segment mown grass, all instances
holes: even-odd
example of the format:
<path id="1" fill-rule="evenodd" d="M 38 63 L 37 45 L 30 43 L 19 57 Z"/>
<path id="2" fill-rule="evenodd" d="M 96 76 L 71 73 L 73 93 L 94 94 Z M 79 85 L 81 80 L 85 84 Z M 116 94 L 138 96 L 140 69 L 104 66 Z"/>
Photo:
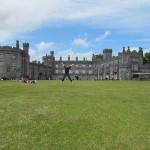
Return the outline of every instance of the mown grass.
<path id="1" fill-rule="evenodd" d="M 0 125 L 1 129 L 0 136 L 0 149 L 9 150 L 89 150 L 110 150 L 114 149 L 125 150 L 148 150 L 150 147 L 150 81 L 74 81 L 73 84 L 68 81 L 60 82 L 62 81 L 40 81 L 36 84 L 27 84 L 11 81 L 0 81 Z"/>

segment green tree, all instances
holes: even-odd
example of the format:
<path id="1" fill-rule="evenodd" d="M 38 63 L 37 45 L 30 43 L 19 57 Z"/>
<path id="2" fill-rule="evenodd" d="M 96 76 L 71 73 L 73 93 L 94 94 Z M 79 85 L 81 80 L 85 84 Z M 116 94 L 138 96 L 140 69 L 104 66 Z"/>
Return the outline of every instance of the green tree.
<path id="1" fill-rule="evenodd" d="M 149 64 L 150 62 L 150 51 L 149 53 L 145 53 L 144 57 L 143 58 L 143 63 L 145 64 Z"/>

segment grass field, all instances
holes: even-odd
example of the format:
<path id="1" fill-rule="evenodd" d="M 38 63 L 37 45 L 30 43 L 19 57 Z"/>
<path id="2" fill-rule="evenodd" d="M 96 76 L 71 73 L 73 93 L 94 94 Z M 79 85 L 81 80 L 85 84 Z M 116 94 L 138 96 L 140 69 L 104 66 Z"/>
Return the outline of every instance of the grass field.
<path id="1" fill-rule="evenodd" d="M 75 81 L 71 83 L 68 81 L 60 82 L 62 81 L 39 81 L 35 84 L 24 84 L 19 82 L 9 81 L 0 81 L 0 150 L 149 150 L 150 148 L 150 81 Z"/>

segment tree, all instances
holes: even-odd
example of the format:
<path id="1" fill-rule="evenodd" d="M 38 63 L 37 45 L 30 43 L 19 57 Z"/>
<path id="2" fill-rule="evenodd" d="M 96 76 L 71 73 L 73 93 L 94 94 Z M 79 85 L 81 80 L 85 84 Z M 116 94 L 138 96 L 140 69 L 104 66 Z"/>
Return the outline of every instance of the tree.
<path id="1" fill-rule="evenodd" d="M 144 57 L 143 58 L 143 63 L 146 64 L 150 64 L 150 51 L 149 53 L 145 53 Z"/>

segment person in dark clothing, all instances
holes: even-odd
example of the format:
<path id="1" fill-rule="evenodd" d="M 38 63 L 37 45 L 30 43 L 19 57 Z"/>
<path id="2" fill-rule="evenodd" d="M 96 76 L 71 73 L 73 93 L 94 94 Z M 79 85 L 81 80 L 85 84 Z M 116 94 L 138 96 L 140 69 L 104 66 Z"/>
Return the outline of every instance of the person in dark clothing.
<path id="1" fill-rule="evenodd" d="M 78 75 L 75 76 L 76 80 L 80 80 L 79 79 Z"/>
<path id="2" fill-rule="evenodd" d="M 65 69 L 65 73 L 62 79 L 62 81 L 64 81 L 66 76 L 68 76 L 69 79 L 72 83 L 72 80 L 69 73 L 70 68 L 75 64 L 73 64 L 68 66 L 63 64 L 62 62 L 62 64 Z"/>

